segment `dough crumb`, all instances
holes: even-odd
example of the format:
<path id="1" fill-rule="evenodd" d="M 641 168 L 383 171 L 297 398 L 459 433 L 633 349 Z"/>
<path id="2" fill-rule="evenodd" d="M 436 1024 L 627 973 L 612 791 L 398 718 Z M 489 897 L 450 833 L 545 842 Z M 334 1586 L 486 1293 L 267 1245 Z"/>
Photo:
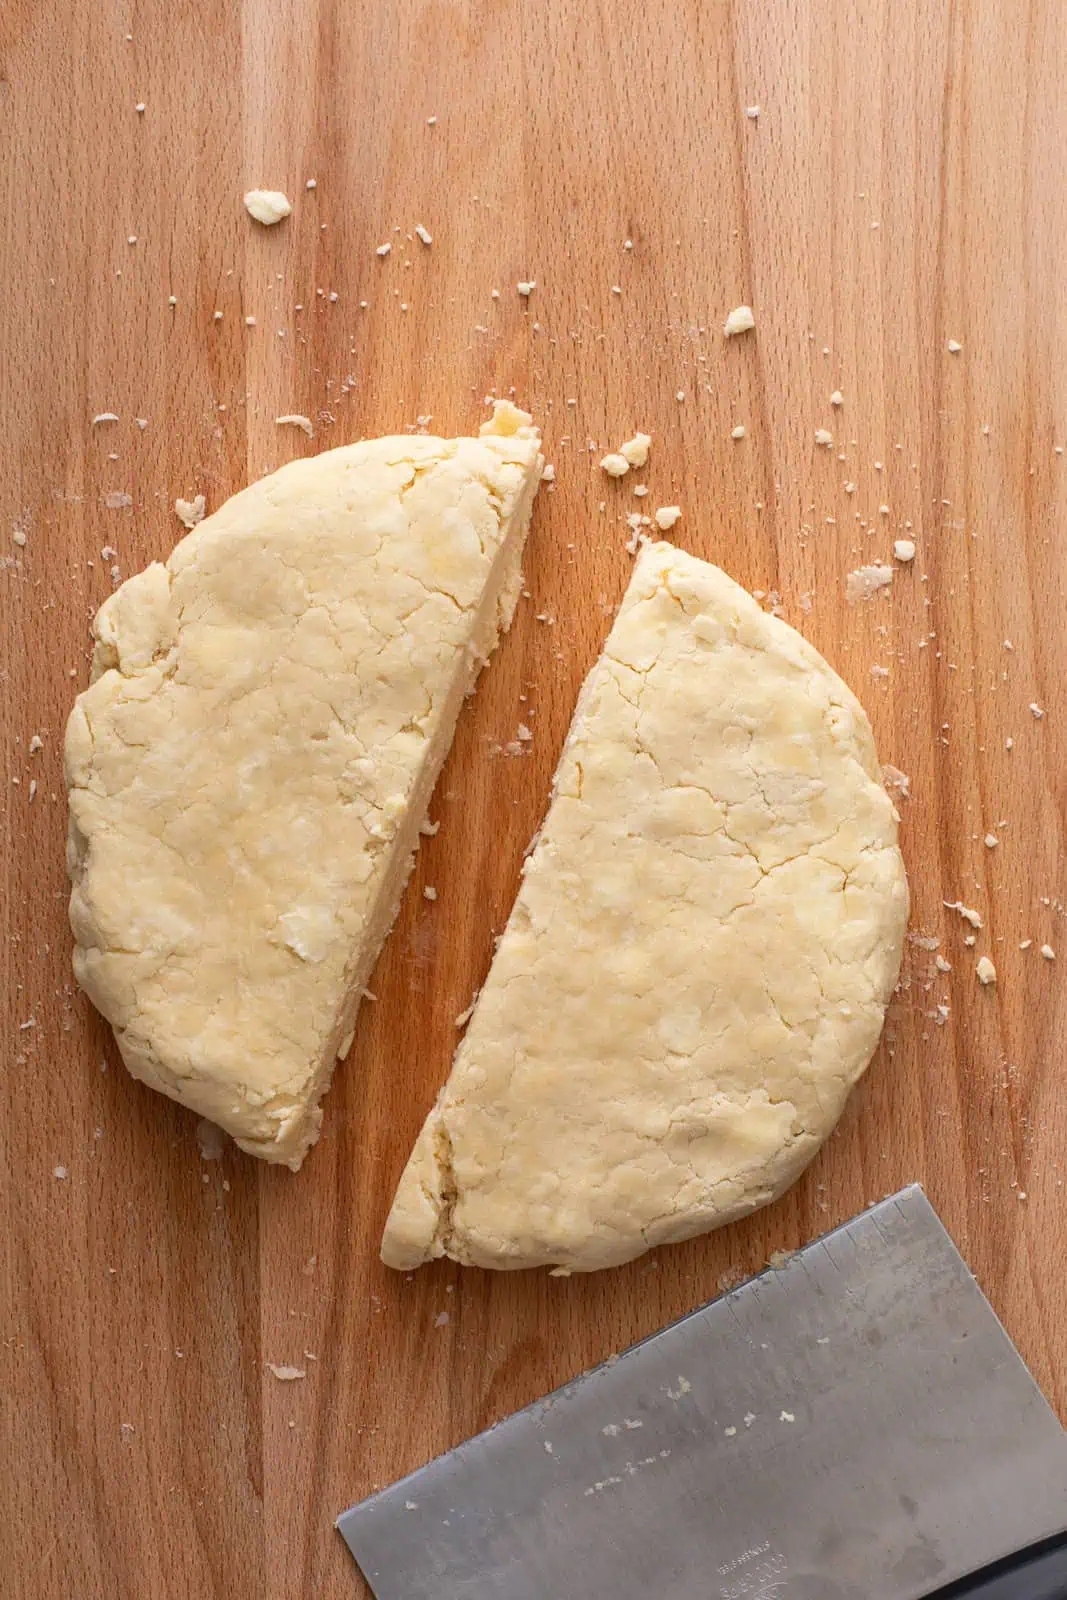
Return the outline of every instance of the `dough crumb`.
<path id="1" fill-rule="evenodd" d="M 275 417 L 275 425 L 293 425 L 303 430 L 309 438 L 313 438 L 313 425 L 310 418 L 302 414 L 285 414 Z"/>
<path id="2" fill-rule="evenodd" d="M 676 505 L 658 507 L 654 514 L 656 524 L 661 531 L 667 531 L 673 527 L 682 516 L 681 508 Z"/>
<path id="3" fill-rule="evenodd" d="M 536 280 L 527 280 L 525 281 L 519 281 L 516 286 L 518 293 L 525 298 L 529 298 L 532 293 L 537 286 Z"/>
<path id="4" fill-rule="evenodd" d="M 550 463 L 546 463 L 542 470 L 541 477 L 541 481 L 545 483 L 551 484 L 556 481 L 556 469 L 554 465 Z"/>
<path id="5" fill-rule="evenodd" d="M 959 341 L 950 338 L 947 342 L 947 349 L 949 353 L 956 354 L 960 353 L 962 349 L 962 345 Z"/>
<path id="6" fill-rule="evenodd" d="M 1050 945 L 1046 943 L 1040 947 L 1040 953 L 1043 958 L 1049 961 L 1053 961 L 1056 957 L 1054 948 Z"/>
<path id="7" fill-rule="evenodd" d="M 432 236 L 423 224 L 420 223 L 415 226 L 415 232 L 420 241 L 427 246 L 432 245 Z"/>
<path id="8" fill-rule="evenodd" d="M 943 905 L 948 909 L 957 911 L 961 917 L 973 927 L 980 930 L 983 926 L 983 919 L 977 910 L 968 907 L 961 901 L 953 902 L 943 901 Z"/>
<path id="9" fill-rule="evenodd" d="M 939 953 L 934 956 L 935 967 L 938 972 L 945 973 L 952 971 L 951 963 L 947 961 L 945 957 Z"/>
<path id="10" fill-rule="evenodd" d="M 745 108 L 744 114 L 747 119 L 755 121 L 759 119 L 761 112 L 761 107 L 758 105 L 751 105 Z"/>
<path id="11" fill-rule="evenodd" d="M 976 965 L 976 974 L 980 983 L 984 985 L 990 985 L 995 983 L 997 978 L 996 968 L 992 960 L 988 956 L 982 955 Z"/>
<path id="12" fill-rule="evenodd" d="M 999 839 L 994 833 L 990 832 L 985 835 L 984 842 L 985 846 L 990 849 L 996 848 L 999 843 Z"/>
<path id="13" fill-rule="evenodd" d="M 423 897 L 428 901 L 432 902 L 437 900 L 439 894 L 435 886 L 425 885 L 423 891 Z"/>
<path id="14" fill-rule="evenodd" d="M 848 574 L 846 582 L 846 600 L 850 604 L 871 599 L 879 590 L 886 588 L 892 583 L 893 569 L 889 565 L 875 564 L 856 569 Z"/>
<path id="15" fill-rule="evenodd" d="M 108 423 L 117 423 L 120 419 L 118 414 L 109 411 L 96 414 L 92 419 L 91 426 L 96 426 Z"/>
<path id="16" fill-rule="evenodd" d="M 831 430 L 820 428 L 815 431 L 815 442 L 817 446 L 828 448 L 832 446 L 833 442 L 833 436 Z"/>
<path id="17" fill-rule="evenodd" d="M 883 784 L 887 791 L 900 795 L 904 799 L 910 799 L 910 779 L 908 775 L 890 763 L 885 763 L 882 767 Z"/>
<path id="18" fill-rule="evenodd" d="M 245 193 L 243 199 L 245 207 L 252 218 L 265 226 L 274 225 L 291 213 L 292 209 L 291 203 L 283 192 L 259 189 L 254 189 Z"/>
<path id="19" fill-rule="evenodd" d="M 277 1365 L 268 1361 L 264 1363 L 266 1367 L 277 1380 L 287 1382 L 306 1378 L 306 1369 L 290 1365 Z"/>
<path id="20" fill-rule="evenodd" d="M 203 520 L 206 514 L 206 499 L 204 494 L 198 494 L 191 500 L 186 500 L 179 497 L 174 501 L 174 511 L 187 529 L 192 530 Z"/>
<path id="21" fill-rule="evenodd" d="M 916 552 L 916 546 L 913 541 L 906 539 L 900 539 L 894 542 L 894 557 L 901 562 L 909 562 L 914 559 Z"/>
<path id="22" fill-rule="evenodd" d="M 755 325 L 755 318 L 750 307 L 744 304 L 737 307 L 729 313 L 724 324 L 723 332 L 725 337 L 729 338 L 754 329 Z"/>
<path id="23" fill-rule="evenodd" d="M 652 440 L 649 434 L 637 432 L 634 437 L 624 442 L 619 448 L 619 452 L 631 467 L 638 468 L 642 467 L 647 463 Z"/>
<path id="24" fill-rule="evenodd" d="M 844 403 L 844 398 L 841 390 L 834 390 L 830 396 L 830 404 L 834 407 L 841 407 Z"/>
<path id="25" fill-rule="evenodd" d="M 622 478 L 629 470 L 630 464 L 624 455 L 620 452 L 612 452 L 605 455 L 600 461 L 599 465 L 606 474 L 614 478 Z"/>
<path id="26" fill-rule="evenodd" d="M 58 1165 L 53 1168 L 53 1177 L 60 1181 L 65 1180 L 68 1176 L 68 1169 L 62 1165 Z"/>
<path id="27" fill-rule="evenodd" d="M 1038 703 L 1034 702 L 1029 704 L 1029 709 L 1032 715 L 1038 720 L 1042 719 L 1045 714 L 1044 709 Z"/>
<path id="28" fill-rule="evenodd" d="M 736 441 L 744 439 L 746 432 L 744 424 L 736 424 L 731 431 L 731 438 Z"/>
<path id="29" fill-rule="evenodd" d="M 795 1414 L 787 1410 L 783 1409 L 780 1413 L 779 1421 L 787 1423 L 794 1423 L 796 1419 Z"/>

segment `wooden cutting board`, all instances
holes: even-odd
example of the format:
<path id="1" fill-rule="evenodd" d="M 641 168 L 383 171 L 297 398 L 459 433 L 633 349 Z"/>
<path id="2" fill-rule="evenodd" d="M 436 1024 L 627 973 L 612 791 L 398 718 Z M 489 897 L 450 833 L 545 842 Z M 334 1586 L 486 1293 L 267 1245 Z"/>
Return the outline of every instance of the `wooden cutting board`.
<path id="1" fill-rule="evenodd" d="M 15 1407 L 0 1494 L 17 1594 L 36 1597 L 348 1597 L 360 1587 L 331 1523 L 342 1508 L 910 1180 L 922 1181 L 1053 1404 L 1067 1415 L 1064 775 L 1067 770 L 1067 278 L 1067 7 L 916 0 L 646 0 L 645 4 L 207 0 L 9 0 L 2 25 L 0 355 L 5 364 L 0 526 L 5 796 L 3 1394 Z M 506 916 L 580 684 L 628 579 L 627 512 L 681 504 L 676 538 L 779 606 L 844 675 L 870 709 L 882 756 L 910 778 L 901 809 L 914 932 L 881 1049 L 828 1147 L 784 1201 L 740 1226 L 592 1278 L 500 1277 L 440 1265 L 405 1278 L 377 1264 L 379 1231 L 408 1147 L 449 1066 L 456 1028 Z M 476 429 L 488 394 L 513 394 L 540 419 L 558 482 L 541 494 L 528 552 L 528 598 L 463 717 L 411 887 L 328 1105 L 323 1139 L 297 1177 L 235 1154 L 202 1160 L 192 1118 L 133 1083 L 69 972 L 61 753 L 64 718 L 87 669 L 88 618 L 114 585 L 176 543 L 175 497 L 204 493 L 209 507 L 284 460 L 379 432 Z M 845 579 L 907 536 L 919 552 L 876 599 L 849 605 Z M 638 427 L 655 436 L 648 471 L 610 483 L 596 463 Z M 270 231 L 249 221 L 240 196 L 252 184 L 285 189 L 294 214 Z M 723 316 L 747 300 L 757 332 L 726 343 Z M 503 753 L 522 719 L 535 735 L 519 757 Z M 295 411 L 314 418 L 314 439 L 274 419 Z M 977 907 L 985 926 L 973 931 L 944 901 Z M 975 981 L 981 953 L 996 961 L 996 987 Z M 307 1371 L 287 1383 L 267 1363 Z"/>

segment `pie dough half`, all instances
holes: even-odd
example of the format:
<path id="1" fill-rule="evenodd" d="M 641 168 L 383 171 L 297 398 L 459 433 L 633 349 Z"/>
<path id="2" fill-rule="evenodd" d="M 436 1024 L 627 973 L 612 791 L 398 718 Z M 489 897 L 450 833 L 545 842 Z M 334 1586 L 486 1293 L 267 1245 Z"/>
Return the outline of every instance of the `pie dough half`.
<path id="1" fill-rule="evenodd" d="M 385 1231 L 382 1260 L 403 1270 L 440 1255 L 480 1267 L 594 1270 L 732 1221 L 775 1199 L 792 1183 L 828 1136 L 875 1047 L 898 973 L 908 900 L 894 809 L 882 785 L 869 722 L 857 700 L 814 648 L 718 569 L 663 543 L 645 548 L 601 657 L 585 682 L 556 777 L 551 807 L 453 1069 L 403 1174 Z"/>
<path id="2" fill-rule="evenodd" d="M 70 818 L 68 851 L 75 976 L 113 1028 L 132 1074 L 228 1130 L 245 1151 L 296 1168 L 319 1131 L 320 1104 L 337 1058 L 347 1052 L 361 994 L 399 905 L 431 794 L 465 694 L 512 616 L 521 584 L 522 549 L 542 464 L 537 431 L 526 414 L 503 402 L 478 438 L 382 437 L 293 462 L 230 499 L 159 562 L 124 583 L 96 614 L 92 680 L 69 716 L 65 749 Z"/>

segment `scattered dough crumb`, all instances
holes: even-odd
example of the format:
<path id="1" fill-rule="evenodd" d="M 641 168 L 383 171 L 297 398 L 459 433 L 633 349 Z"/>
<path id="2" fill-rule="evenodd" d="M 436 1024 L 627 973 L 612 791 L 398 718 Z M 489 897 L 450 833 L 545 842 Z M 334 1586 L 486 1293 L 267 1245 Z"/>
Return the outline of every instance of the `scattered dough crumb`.
<path id="1" fill-rule="evenodd" d="M 962 901 L 952 902 L 943 901 L 943 905 L 948 909 L 957 911 L 972 927 L 980 930 L 983 926 L 982 917 L 978 911 L 965 905 Z"/>
<path id="2" fill-rule="evenodd" d="M 658 507 L 655 513 L 655 522 L 661 531 L 669 531 L 682 516 L 681 508 L 675 505 Z"/>
<path id="3" fill-rule="evenodd" d="M 945 957 L 938 953 L 934 957 L 936 971 L 943 973 L 951 972 L 952 968 L 951 963 L 947 961 Z"/>
<path id="4" fill-rule="evenodd" d="M 992 960 L 987 956 L 983 955 L 978 961 L 976 967 L 976 974 L 980 983 L 984 985 L 990 985 L 995 983 L 997 978 L 996 968 Z"/>
<path id="5" fill-rule="evenodd" d="M 187 529 L 192 530 L 204 519 L 206 512 L 206 497 L 202 494 L 198 494 L 191 500 L 176 498 L 174 505 L 175 512 Z"/>
<path id="6" fill-rule="evenodd" d="M 31 738 L 29 742 L 29 754 L 32 755 L 37 753 L 43 749 L 43 740 L 41 736 L 35 733 Z"/>
<path id="7" fill-rule="evenodd" d="M 1038 703 L 1034 702 L 1029 704 L 1029 709 L 1034 717 L 1039 720 L 1044 717 L 1045 713 L 1043 708 Z"/>
<path id="8" fill-rule="evenodd" d="M 423 224 L 419 222 L 414 229 L 417 236 L 424 245 L 428 246 L 432 244 L 432 236 Z"/>
<path id="9" fill-rule="evenodd" d="M 993 832 L 985 834 L 984 843 L 986 847 L 992 849 L 997 847 L 999 843 L 998 837 Z"/>
<path id="10" fill-rule="evenodd" d="M 266 226 L 274 225 L 291 213 L 292 205 L 283 192 L 258 189 L 252 189 L 243 196 L 245 208 L 253 219 Z"/>
<path id="11" fill-rule="evenodd" d="M 947 342 L 947 349 L 949 353 L 956 354 L 960 353 L 962 349 L 962 344 L 958 341 L 950 338 Z"/>
<path id="12" fill-rule="evenodd" d="M 833 443 L 833 436 L 830 430 L 820 428 L 815 431 L 815 442 L 817 446 L 829 448 Z"/>
<path id="13" fill-rule="evenodd" d="M 1053 947 L 1047 943 L 1040 946 L 1040 953 L 1043 958 L 1049 961 L 1055 960 L 1055 951 Z"/>
<path id="14" fill-rule="evenodd" d="M 746 305 L 740 305 L 729 313 L 724 324 L 724 336 L 730 338 L 755 328 L 755 319 L 751 308 Z"/>
<path id="15" fill-rule="evenodd" d="M 914 559 L 916 552 L 916 546 L 913 540 L 901 539 L 894 542 L 894 555 L 897 560 L 903 562 L 909 562 Z"/>
<path id="16" fill-rule="evenodd" d="M 891 763 L 885 763 L 882 767 L 883 783 L 888 792 L 895 793 L 906 799 L 910 799 L 910 777 Z"/>
<path id="17" fill-rule="evenodd" d="M 731 438 L 734 440 L 741 440 L 745 437 L 746 431 L 744 424 L 737 424 L 731 431 Z"/>
<path id="18" fill-rule="evenodd" d="M 527 281 L 519 281 L 516 286 L 518 293 L 525 298 L 529 298 L 535 288 L 537 287 L 536 280 L 529 280 Z"/>
<path id="19" fill-rule="evenodd" d="M 276 425 L 291 425 L 301 428 L 309 438 L 313 437 L 313 425 L 310 418 L 302 414 L 286 414 L 275 417 Z"/>
<path id="20" fill-rule="evenodd" d="M 556 482 L 556 470 L 554 465 L 550 463 L 546 463 L 542 470 L 541 477 L 541 481 L 550 484 Z"/>
<path id="21" fill-rule="evenodd" d="M 795 1422 L 795 1414 L 787 1410 L 783 1409 L 780 1413 L 779 1421 L 787 1423 L 791 1423 Z"/>
<path id="22" fill-rule="evenodd" d="M 630 464 L 624 455 L 620 453 L 608 453 L 601 460 L 599 464 L 602 470 L 613 478 L 622 478 L 629 470 Z"/>
<path id="23" fill-rule="evenodd" d="M 91 425 L 94 427 L 98 425 L 109 423 L 116 423 L 120 421 L 119 415 L 111 411 L 99 413 L 93 417 Z"/>
<path id="24" fill-rule="evenodd" d="M 634 437 L 624 442 L 619 448 L 619 452 L 631 467 L 638 468 L 643 467 L 648 461 L 649 451 L 652 440 L 650 435 L 638 431 Z"/>
<path id="25" fill-rule="evenodd" d="M 391 251 L 391 242 L 387 241 L 376 248 L 376 254 L 380 257 L 386 257 Z"/>
<path id="26" fill-rule="evenodd" d="M 53 1177 L 57 1180 L 63 1180 L 67 1178 L 68 1174 L 68 1169 L 62 1165 L 56 1165 L 53 1170 Z"/>
<path id="27" fill-rule="evenodd" d="M 846 582 L 846 600 L 851 604 L 872 598 L 874 594 L 890 585 L 893 577 L 893 568 L 887 565 L 875 564 L 856 569 L 848 574 Z"/>
<path id="28" fill-rule="evenodd" d="M 830 396 L 830 404 L 835 407 L 841 407 L 844 403 L 844 398 L 841 390 L 834 390 Z"/>
<path id="29" fill-rule="evenodd" d="M 438 894 L 436 887 L 426 885 L 423 890 L 423 897 L 428 901 L 432 902 L 437 900 Z"/>
<path id="30" fill-rule="evenodd" d="M 309 178 L 306 182 L 305 187 L 308 191 L 317 189 L 317 180 L 314 178 Z"/>
<path id="31" fill-rule="evenodd" d="M 279 1365 L 269 1362 L 265 1362 L 265 1366 L 278 1381 L 294 1381 L 306 1378 L 306 1369 L 288 1365 Z"/>

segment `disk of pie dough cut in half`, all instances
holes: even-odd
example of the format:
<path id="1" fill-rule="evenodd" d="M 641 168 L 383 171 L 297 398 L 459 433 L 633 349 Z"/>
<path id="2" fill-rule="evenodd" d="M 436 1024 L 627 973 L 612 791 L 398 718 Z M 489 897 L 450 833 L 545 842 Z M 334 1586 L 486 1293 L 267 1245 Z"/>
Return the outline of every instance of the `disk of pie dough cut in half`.
<path id="1" fill-rule="evenodd" d="M 321 1125 L 319 1102 L 350 1043 L 358 1002 L 398 907 L 430 798 L 464 696 L 512 616 L 520 590 L 522 549 L 542 464 L 537 431 L 526 414 L 503 402 L 478 438 L 391 437 L 364 441 L 293 462 L 229 499 L 159 562 L 124 583 L 96 614 L 92 682 L 73 707 L 65 736 L 76 978 L 114 1028 L 122 1056 L 133 1075 L 223 1127 L 247 1152 L 297 1168 Z"/>
<path id="2" fill-rule="evenodd" d="M 827 1138 L 874 1049 L 898 972 L 908 901 L 894 809 L 882 785 L 869 723 L 858 701 L 811 645 L 716 568 L 663 543 L 645 548 L 605 647 L 581 692 L 541 834 L 525 865 L 522 886 L 448 1079 L 402 1176 L 383 1239 L 382 1260 L 404 1270 L 441 1255 L 482 1267 L 593 1271 L 732 1221 L 781 1195 Z"/>

